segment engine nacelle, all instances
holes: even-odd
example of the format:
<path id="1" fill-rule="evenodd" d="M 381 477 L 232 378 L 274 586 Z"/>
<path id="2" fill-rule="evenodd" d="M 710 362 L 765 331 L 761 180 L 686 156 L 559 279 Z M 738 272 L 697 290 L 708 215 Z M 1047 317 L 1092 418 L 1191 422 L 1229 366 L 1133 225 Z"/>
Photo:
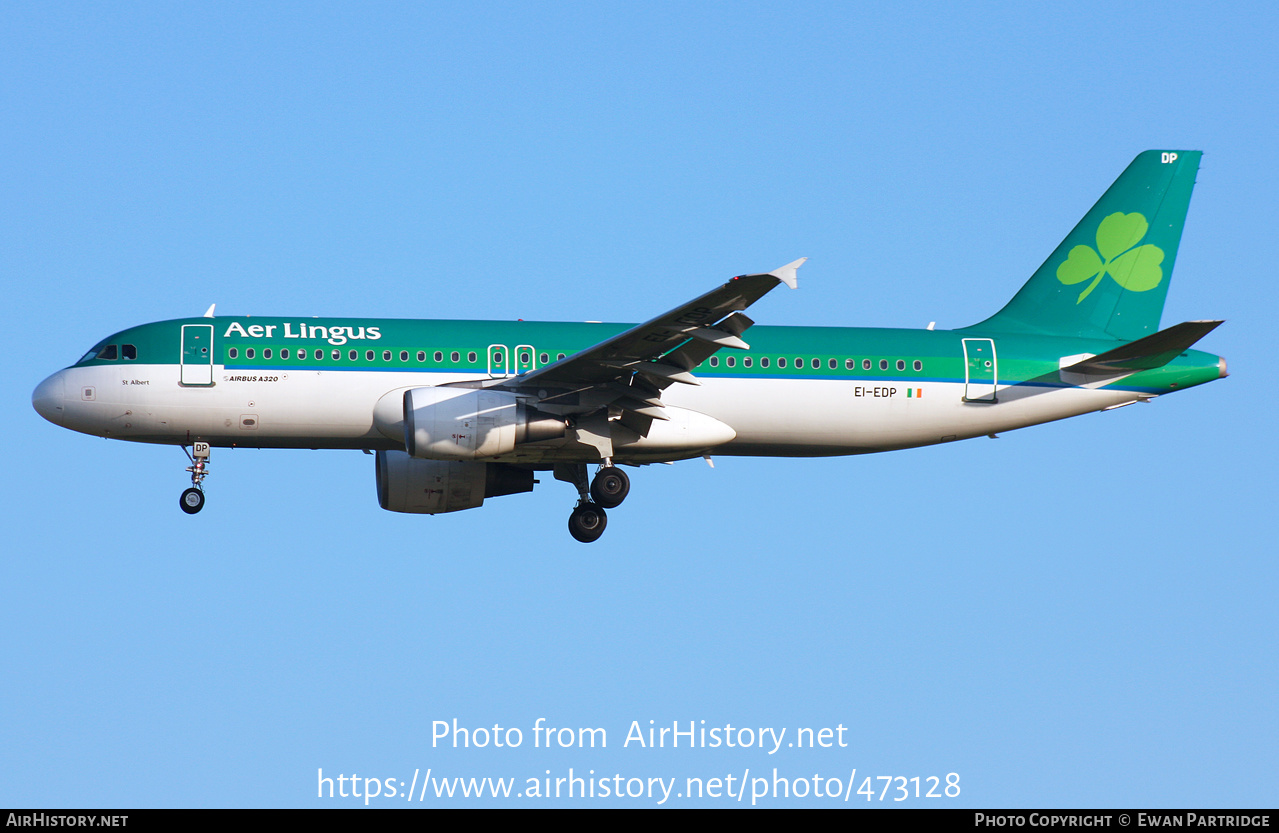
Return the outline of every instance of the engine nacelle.
<path id="1" fill-rule="evenodd" d="M 378 451 L 376 455 L 376 476 L 378 500 L 381 507 L 391 511 L 422 514 L 435 514 L 480 507 L 485 498 L 532 491 L 534 483 L 533 471 L 502 464 L 427 460 L 416 459 L 401 451 Z"/>
<path id="2" fill-rule="evenodd" d="M 424 459 L 470 461 L 510 453 L 519 444 L 563 437 L 566 429 L 564 421 L 545 415 L 523 405 L 513 394 L 501 391 L 442 387 L 424 387 L 405 390 L 403 397 L 403 426 L 405 447 L 411 457 Z"/>

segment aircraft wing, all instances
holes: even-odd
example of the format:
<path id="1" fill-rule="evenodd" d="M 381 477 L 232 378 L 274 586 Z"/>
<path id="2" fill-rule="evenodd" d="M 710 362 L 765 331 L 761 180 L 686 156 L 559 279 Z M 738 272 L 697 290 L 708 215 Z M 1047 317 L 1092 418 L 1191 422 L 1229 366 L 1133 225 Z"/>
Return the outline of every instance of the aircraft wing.
<path id="1" fill-rule="evenodd" d="M 538 390 L 538 408 L 565 414 L 588 412 L 607 405 L 649 418 L 663 419 L 659 392 L 674 383 L 699 384 L 690 371 L 721 348 L 747 349 L 748 345 L 739 336 L 755 322 L 741 312 L 782 282 L 794 289 L 797 285 L 796 271 L 807 259 L 802 258 L 768 273 L 737 276 L 719 287 L 668 312 L 564 359 L 505 381 L 500 387 L 528 392 Z"/>

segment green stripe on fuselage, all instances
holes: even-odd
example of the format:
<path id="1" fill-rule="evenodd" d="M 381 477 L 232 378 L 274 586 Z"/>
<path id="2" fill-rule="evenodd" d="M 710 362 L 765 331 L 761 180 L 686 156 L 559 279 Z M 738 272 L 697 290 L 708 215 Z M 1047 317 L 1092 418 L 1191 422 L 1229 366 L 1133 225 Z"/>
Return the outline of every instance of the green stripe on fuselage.
<path id="1" fill-rule="evenodd" d="M 214 362 L 229 369 L 264 368 L 351 371 L 474 373 L 479 378 L 489 378 L 488 350 L 493 344 L 506 347 L 510 374 L 530 368 L 517 360 L 516 348 L 531 348 L 531 367 L 586 349 L 633 326 L 628 324 L 427 320 L 227 317 L 182 319 L 143 325 L 124 330 L 99 343 L 94 352 L 110 344 L 135 346 L 136 360 L 88 358 L 77 365 L 180 364 L 182 324 L 214 324 Z M 774 326 L 751 327 L 744 336 L 751 350 L 719 350 L 715 368 L 707 361 L 693 371 L 699 378 L 786 378 L 896 381 L 905 384 L 965 381 L 964 338 L 991 338 L 995 342 L 998 384 L 1065 386 L 1057 376 L 1061 357 L 1103 353 L 1117 344 L 1112 340 L 985 332 L 970 328 L 962 331 Z M 1169 392 L 1220 378 L 1219 357 L 1191 349 L 1165 366 L 1126 377 L 1110 386 L 1154 393 Z"/>

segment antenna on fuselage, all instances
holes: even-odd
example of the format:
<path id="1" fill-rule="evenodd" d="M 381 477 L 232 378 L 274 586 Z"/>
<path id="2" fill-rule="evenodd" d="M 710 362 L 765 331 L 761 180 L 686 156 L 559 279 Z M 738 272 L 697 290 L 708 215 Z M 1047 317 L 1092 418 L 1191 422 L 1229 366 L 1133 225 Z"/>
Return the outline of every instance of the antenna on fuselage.
<path id="1" fill-rule="evenodd" d="M 207 311 L 204 313 L 203 317 L 208 318 L 214 318 L 214 312 L 216 305 L 216 303 L 211 304 Z"/>

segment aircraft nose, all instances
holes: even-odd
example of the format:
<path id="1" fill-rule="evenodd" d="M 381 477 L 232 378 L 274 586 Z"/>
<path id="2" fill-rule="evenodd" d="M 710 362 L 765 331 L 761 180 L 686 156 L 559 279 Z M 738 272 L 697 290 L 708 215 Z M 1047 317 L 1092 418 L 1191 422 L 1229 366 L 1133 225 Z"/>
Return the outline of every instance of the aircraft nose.
<path id="1" fill-rule="evenodd" d="M 65 387 L 64 373 L 60 371 L 41 382 L 32 394 L 32 403 L 35 410 L 47 420 L 57 425 L 62 425 L 65 411 L 64 405 Z"/>

